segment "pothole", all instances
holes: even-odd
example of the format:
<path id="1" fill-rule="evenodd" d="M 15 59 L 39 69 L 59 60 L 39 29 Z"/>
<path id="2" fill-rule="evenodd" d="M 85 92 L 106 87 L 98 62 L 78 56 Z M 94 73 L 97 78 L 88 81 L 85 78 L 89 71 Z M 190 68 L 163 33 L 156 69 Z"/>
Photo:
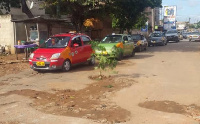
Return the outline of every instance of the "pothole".
<path id="1" fill-rule="evenodd" d="M 139 103 L 139 106 L 144 108 L 160 111 L 164 112 L 173 113 L 182 114 L 186 116 L 194 119 L 198 121 L 200 121 L 200 107 L 194 104 L 188 105 L 182 105 L 173 101 L 147 101 L 143 103 Z"/>
<path id="2" fill-rule="evenodd" d="M 95 83 L 88 85 L 88 87 L 78 91 L 74 91 L 69 89 L 67 90 L 59 90 L 53 89 L 54 93 L 50 93 L 46 92 L 32 90 L 28 89 L 11 91 L 7 93 L 3 94 L 0 95 L 0 96 L 4 96 L 12 94 L 16 94 L 26 96 L 31 98 L 35 100 L 29 105 L 45 113 L 52 114 L 68 116 L 69 116 L 92 119 L 97 122 L 104 123 L 117 123 L 124 122 L 128 121 L 130 117 L 130 113 L 129 111 L 122 108 L 117 105 L 110 100 L 113 94 L 114 93 L 119 90 L 123 88 L 128 87 L 135 83 L 134 79 L 129 78 L 125 78 L 121 77 L 121 78 L 108 77 Z"/>

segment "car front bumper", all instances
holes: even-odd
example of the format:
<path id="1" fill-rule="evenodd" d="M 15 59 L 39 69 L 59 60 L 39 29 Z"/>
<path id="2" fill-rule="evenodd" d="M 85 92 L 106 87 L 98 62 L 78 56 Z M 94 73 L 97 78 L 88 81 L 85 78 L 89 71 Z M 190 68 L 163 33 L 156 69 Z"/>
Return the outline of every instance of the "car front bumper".
<path id="1" fill-rule="evenodd" d="M 148 45 L 162 45 L 164 43 L 161 41 L 150 41 L 149 40 Z"/>
<path id="2" fill-rule="evenodd" d="M 167 40 L 170 41 L 178 41 L 179 40 L 178 36 L 167 36 Z"/>
<path id="3" fill-rule="evenodd" d="M 30 64 L 30 68 L 34 70 L 55 70 L 62 69 L 62 65 L 59 65 L 55 62 L 43 62 L 46 63 L 42 66 L 38 66 L 34 60 L 33 62 L 29 62 Z"/>

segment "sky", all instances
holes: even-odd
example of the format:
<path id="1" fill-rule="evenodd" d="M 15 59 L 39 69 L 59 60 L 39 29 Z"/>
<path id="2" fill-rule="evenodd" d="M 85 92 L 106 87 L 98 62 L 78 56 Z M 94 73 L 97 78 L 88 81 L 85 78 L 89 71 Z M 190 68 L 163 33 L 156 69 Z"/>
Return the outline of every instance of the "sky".
<path id="1" fill-rule="evenodd" d="M 189 21 L 189 18 L 191 18 L 190 21 L 190 23 L 198 23 L 196 22 L 200 21 L 200 0 L 162 0 L 162 5 L 165 6 L 177 6 L 177 11 L 176 20 L 179 21 Z"/>

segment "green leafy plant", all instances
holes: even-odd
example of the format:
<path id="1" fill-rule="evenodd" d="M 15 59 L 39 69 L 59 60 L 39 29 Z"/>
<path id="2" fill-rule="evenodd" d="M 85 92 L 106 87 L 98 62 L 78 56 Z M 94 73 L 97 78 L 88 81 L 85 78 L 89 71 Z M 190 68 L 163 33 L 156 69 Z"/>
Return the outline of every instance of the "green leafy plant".
<path id="1" fill-rule="evenodd" d="M 106 49 L 104 46 L 99 45 L 99 42 L 97 41 L 91 41 L 90 43 L 92 47 L 92 49 L 95 51 L 96 50 L 100 51 L 100 53 L 96 53 L 96 52 L 91 55 L 94 56 L 95 56 L 98 61 L 98 65 L 94 68 L 97 69 L 101 70 L 100 71 L 99 74 L 99 78 L 102 78 L 102 71 L 105 71 L 109 69 L 113 70 L 117 65 L 118 61 L 117 62 L 116 57 L 120 54 L 118 53 L 122 52 L 120 48 L 116 48 L 118 47 L 114 46 L 110 54 L 106 54 L 105 56 L 104 51 L 105 53 Z"/>

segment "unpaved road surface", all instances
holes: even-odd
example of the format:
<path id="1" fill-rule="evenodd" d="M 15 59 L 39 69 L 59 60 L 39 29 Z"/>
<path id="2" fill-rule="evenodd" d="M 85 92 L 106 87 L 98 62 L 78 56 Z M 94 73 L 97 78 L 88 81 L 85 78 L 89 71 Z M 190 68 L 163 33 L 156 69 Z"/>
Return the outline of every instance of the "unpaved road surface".
<path id="1" fill-rule="evenodd" d="M 148 50 L 140 53 L 136 53 L 136 56 L 132 58 L 126 58 L 118 63 L 119 64 L 115 71 L 105 72 L 106 77 L 102 80 L 98 80 L 94 77 L 98 74 L 98 70 L 93 70 L 93 67 L 86 65 L 86 64 L 74 67 L 71 71 L 66 73 L 58 71 L 54 72 L 50 72 L 38 73 L 28 69 L 16 74 L 5 75 L 0 78 L 0 124 L 20 124 L 24 123 L 31 124 L 84 124 L 107 123 L 144 124 L 199 124 L 200 116 L 200 75 L 200 68 L 199 64 L 200 58 L 200 42 L 194 42 L 182 41 L 178 43 L 170 43 L 166 46 L 149 47 Z"/>

